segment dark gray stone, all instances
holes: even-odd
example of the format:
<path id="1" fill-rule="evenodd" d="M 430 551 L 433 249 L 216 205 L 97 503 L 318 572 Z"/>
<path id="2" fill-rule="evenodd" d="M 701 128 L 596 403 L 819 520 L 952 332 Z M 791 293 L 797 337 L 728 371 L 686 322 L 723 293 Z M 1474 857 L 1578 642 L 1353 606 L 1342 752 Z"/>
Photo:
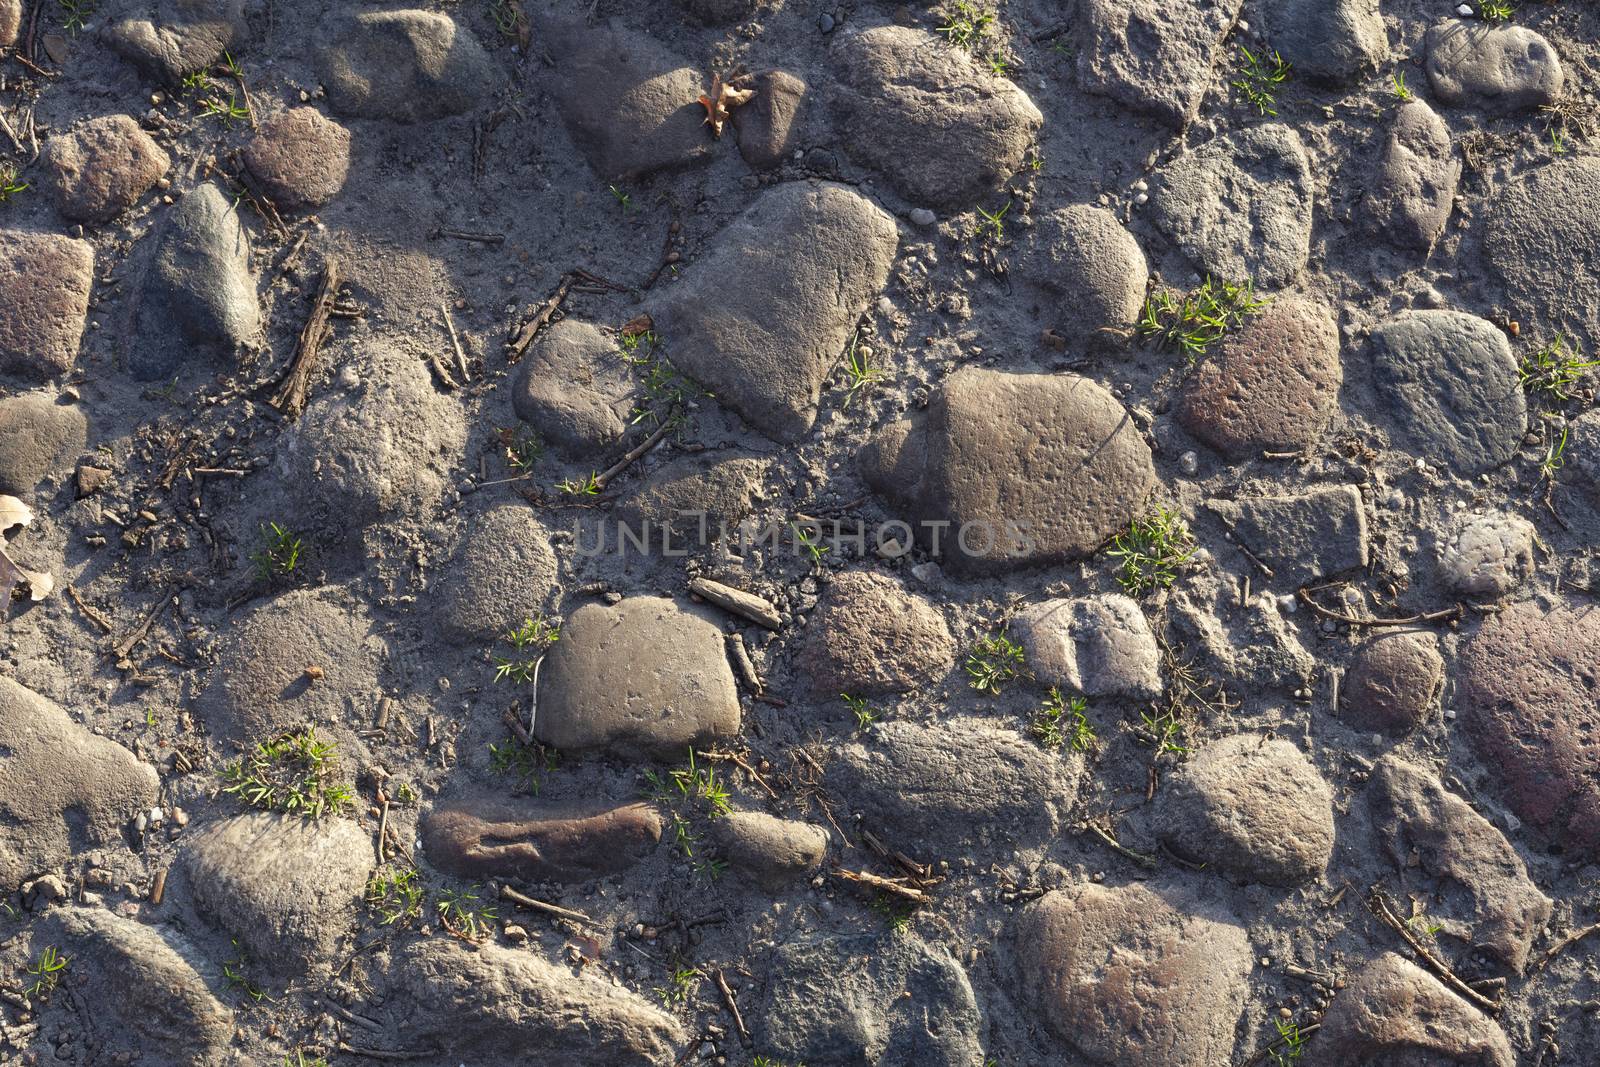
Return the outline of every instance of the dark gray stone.
<path id="1" fill-rule="evenodd" d="M 652 545 L 660 548 L 662 530 L 669 527 L 674 535 L 672 552 L 703 548 L 721 537 L 725 529 L 728 541 L 738 540 L 740 524 L 751 515 L 757 498 L 772 466 L 772 459 L 740 452 L 704 452 L 670 461 L 655 470 L 618 501 L 614 514 L 617 520 L 643 533 L 647 525 Z"/>
<path id="2" fill-rule="evenodd" d="M 1425 39 L 1427 73 L 1432 90 L 1443 103 L 1500 111 L 1529 110 L 1554 103 L 1560 96 L 1565 77 L 1560 59 L 1548 40 L 1536 32 L 1523 26 L 1493 26 L 1466 20 L 1453 20 L 1430 27 Z"/>
<path id="3" fill-rule="evenodd" d="M 134 0 L 101 30 L 115 50 L 151 75 L 175 87 L 186 75 L 201 71 L 217 63 L 231 46 L 235 51 L 246 30 L 243 0 Z"/>
<path id="4" fill-rule="evenodd" d="M 512 384 L 512 403 L 517 416 L 538 432 L 541 438 L 572 458 L 591 458 L 618 441 L 626 430 L 639 388 L 626 364 L 613 335 L 591 324 L 568 317 L 542 332 L 527 361 L 518 370 Z"/>
<path id="5" fill-rule="evenodd" d="M 316 49 L 316 63 L 332 112 L 343 116 L 390 120 L 404 123 L 427 122 L 467 112 L 492 93 L 501 80 L 496 64 L 468 29 L 444 14 L 419 10 L 337 13 L 324 31 L 325 44 Z"/>
<path id="6" fill-rule="evenodd" d="M 1440 237 L 1451 213 L 1462 166 L 1454 152 L 1448 127 L 1426 102 L 1412 99 L 1397 112 L 1371 186 L 1367 192 L 1366 209 L 1373 230 L 1399 248 L 1426 251 Z"/>
<path id="7" fill-rule="evenodd" d="M 1277 0 L 1269 15 L 1269 39 L 1273 47 L 1288 61 L 1295 76 L 1337 85 L 1348 85 L 1374 69 L 1388 57 L 1387 35 L 1378 0 Z"/>
<path id="8" fill-rule="evenodd" d="M 1592 353 L 1600 349 L 1600 303 L 1593 296 L 1600 288 L 1600 158 L 1580 156 L 1542 165 L 1500 189 L 1490 210 L 1484 244 L 1486 262 L 1503 284 L 1506 305 L 1516 308 L 1525 333 L 1532 325 L 1548 337 L 1563 330 L 1580 351 Z M 1550 270 L 1550 264 L 1561 264 L 1561 270 Z"/>
<path id="9" fill-rule="evenodd" d="M 538 520 L 538 513 L 520 500 L 472 512 L 464 535 L 438 581 L 430 589 L 428 599 L 439 622 L 454 637 L 483 647 L 501 640 L 506 633 L 552 610 L 559 591 L 559 566 L 549 543 L 549 533 Z"/>
<path id="10" fill-rule="evenodd" d="M 88 429 L 87 421 L 80 407 L 60 403 L 54 395 L 43 390 L 0 399 L 0 492 L 18 496 L 31 496 L 41 481 L 51 473 L 70 465 L 85 449 Z"/>
<path id="11" fill-rule="evenodd" d="M 1206 506 L 1225 520 L 1236 538 L 1270 566 L 1280 580 L 1298 586 L 1366 565 L 1368 558 L 1367 517 L 1361 494 L 1354 485 L 1324 487 L 1294 496 L 1248 498 L 1236 501 L 1210 500 Z"/>
<path id="12" fill-rule="evenodd" d="M 748 102 L 732 111 L 731 123 L 737 132 L 740 153 L 751 167 L 760 170 L 775 168 L 790 158 L 798 146 L 803 114 L 807 107 L 808 84 L 800 78 L 785 71 L 774 70 L 757 73 L 749 79 L 749 87 L 756 93 Z"/>
<path id="13" fill-rule="evenodd" d="M 827 831 L 809 823 L 782 819 L 760 812 L 735 812 L 717 820 L 713 825 L 712 836 L 720 855 L 735 869 L 770 891 L 778 891 L 801 882 L 819 868 L 825 855 L 829 839 Z"/>
<path id="14" fill-rule="evenodd" d="M 1222 50 L 1222 41 L 1239 16 L 1244 0 L 1086 0 L 1079 10 L 1078 77 L 1086 91 L 1111 98 L 1132 109 L 1150 114 L 1172 128 L 1182 128 L 1197 114 Z"/>
<path id="15" fill-rule="evenodd" d="M 1018 268 L 1021 275 L 1065 297 L 1054 307 L 1054 314 L 1071 339 L 1088 341 L 1107 331 L 1119 331 L 1133 325 L 1141 312 L 1149 278 L 1148 263 L 1137 241 L 1109 210 L 1087 205 L 1075 205 L 1046 214 L 1033 229 Z"/>

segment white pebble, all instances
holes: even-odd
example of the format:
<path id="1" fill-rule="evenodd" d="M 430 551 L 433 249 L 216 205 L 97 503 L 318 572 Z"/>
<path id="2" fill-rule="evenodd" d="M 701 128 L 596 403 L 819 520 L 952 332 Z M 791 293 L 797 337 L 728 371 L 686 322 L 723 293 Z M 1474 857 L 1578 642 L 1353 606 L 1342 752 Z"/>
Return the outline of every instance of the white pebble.
<path id="1" fill-rule="evenodd" d="M 1458 15 L 1465 17 L 1472 17 L 1474 14 L 1474 10 L 1469 4 L 1463 3 L 1456 8 Z"/>

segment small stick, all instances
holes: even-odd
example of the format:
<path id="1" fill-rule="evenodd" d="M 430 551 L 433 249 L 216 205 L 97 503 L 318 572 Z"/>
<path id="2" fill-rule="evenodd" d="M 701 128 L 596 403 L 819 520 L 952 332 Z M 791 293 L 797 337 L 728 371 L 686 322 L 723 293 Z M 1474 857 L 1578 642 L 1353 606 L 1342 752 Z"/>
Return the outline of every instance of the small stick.
<path id="1" fill-rule="evenodd" d="M 1137 852 L 1122 845 L 1108 833 L 1093 823 L 1087 823 L 1088 829 L 1115 851 L 1147 869 L 1154 869 L 1158 868 L 1158 862 L 1154 857 Z"/>
<path id="2" fill-rule="evenodd" d="M 1540 971 L 1553 960 L 1553 958 L 1568 948 L 1589 936 L 1600 931 L 1600 923 L 1596 923 L 1568 935 L 1549 949 L 1546 953 L 1529 967 L 1527 972 L 1530 977 Z"/>
<path id="3" fill-rule="evenodd" d="M 673 423 L 670 415 L 649 437 L 627 453 L 616 464 L 596 477 L 597 488 L 603 490 L 609 482 L 647 452 L 665 436 Z"/>
<path id="4" fill-rule="evenodd" d="M 430 239 L 448 238 L 481 244 L 498 245 L 503 244 L 506 239 L 505 234 L 495 233 L 480 233 L 437 227 L 430 234 Z"/>
<path id="5" fill-rule="evenodd" d="M 848 882 L 879 890 L 920 904 L 929 901 L 928 895 L 919 889 L 903 885 L 896 881 L 866 872 L 855 872 L 840 868 L 832 872 L 838 877 Z"/>
<path id="6" fill-rule="evenodd" d="M 328 318 L 339 283 L 339 269 L 337 263 L 331 259 L 326 262 L 312 308 L 300 332 L 294 355 L 288 368 L 268 403 L 291 419 L 296 418 L 304 409 L 311 379 L 318 362 L 320 347 L 329 334 Z"/>
<path id="7" fill-rule="evenodd" d="M 72 584 L 68 582 L 65 586 L 66 592 L 77 608 L 105 634 L 111 634 L 114 628 L 109 620 L 100 612 L 84 600 Z"/>
<path id="8" fill-rule="evenodd" d="M 380 824 L 378 829 L 377 852 L 377 860 L 380 865 L 387 862 L 386 852 L 388 816 L 390 803 L 386 795 L 382 801 L 380 817 Z"/>
<path id="9" fill-rule="evenodd" d="M 500 897 L 523 907 L 598 928 L 600 924 L 583 913 L 567 909 L 538 900 L 521 893 L 503 884 L 500 888 Z"/>
<path id="10" fill-rule="evenodd" d="M 764 688 L 740 633 L 732 633 L 727 636 L 727 643 L 736 668 L 742 678 L 754 693 L 760 694 Z"/>
<path id="11" fill-rule="evenodd" d="M 215 475 L 220 475 L 238 477 L 246 477 L 253 472 L 247 469 L 208 467 L 194 467 L 189 469 L 190 474 Z"/>
<path id="12" fill-rule="evenodd" d="M 125 660 L 146 637 L 155 621 L 168 608 L 170 599 L 163 590 L 161 599 L 147 614 L 141 623 L 120 642 L 113 647 L 112 651 L 117 660 Z"/>
<path id="13" fill-rule="evenodd" d="M 457 366 L 459 370 L 463 383 L 471 381 L 467 360 L 460 340 L 453 322 L 453 318 L 447 305 L 441 303 L 441 309 L 453 347 Z"/>
<path id="14" fill-rule="evenodd" d="M 383 1031 L 383 1026 L 375 1020 L 359 1015 L 332 1001 L 326 1001 L 328 1006 L 343 1018 L 348 1021 L 374 1031 Z"/>
<path id="15" fill-rule="evenodd" d="M 1501 1009 L 1500 1003 L 1483 995 L 1459 978 L 1448 964 L 1438 958 L 1416 938 L 1403 921 L 1391 909 L 1386 898 L 1380 889 L 1374 888 L 1367 904 L 1372 913 L 1400 934 L 1424 964 L 1457 993 L 1490 1014 L 1498 1014 Z"/>
<path id="16" fill-rule="evenodd" d="M 151 904 L 159 906 L 163 901 L 168 872 L 165 867 L 157 872 L 154 878 L 148 899 Z"/>
<path id="17" fill-rule="evenodd" d="M 393 1061 L 405 1061 L 409 1060 L 435 1057 L 439 1054 L 431 1050 L 394 1051 L 353 1046 L 341 1041 L 338 1047 L 341 1052 L 376 1060 Z"/>
<path id="18" fill-rule="evenodd" d="M 577 279 L 575 274 L 569 272 L 562 277 L 555 292 L 548 298 L 538 311 L 522 328 L 508 346 L 506 357 L 507 364 L 512 365 L 519 361 L 540 330 L 546 325 L 565 300 L 572 286 Z"/>
<path id="19" fill-rule="evenodd" d="M 274 281 L 284 276 L 298 257 L 308 238 L 310 232 L 306 231 L 299 235 L 279 264 L 277 276 Z"/>
<path id="20" fill-rule="evenodd" d="M 508 707 L 501 720 L 523 746 L 530 746 L 534 743 L 527 729 L 521 722 L 514 709 L 514 704 L 512 709 Z"/>
<path id="21" fill-rule="evenodd" d="M 379 699 L 374 725 L 376 730 L 386 732 L 393 706 L 393 699 L 387 696 L 383 696 Z"/>
<path id="22" fill-rule="evenodd" d="M 690 592 L 732 613 L 747 619 L 769 630 L 777 630 L 781 623 L 776 607 L 764 598 L 703 578 L 697 578 L 690 581 L 688 587 Z"/>
<path id="23" fill-rule="evenodd" d="M 733 993 L 725 977 L 723 970 L 719 968 L 715 973 L 715 979 L 729 1012 L 733 1018 L 742 1045 L 747 1049 L 753 1047 L 753 1041 L 735 1001 Z"/>
<path id="24" fill-rule="evenodd" d="M 1463 608 L 1459 604 L 1451 608 L 1400 618 L 1359 617 L 1346 615 L 1324 607 L 1315 601 L 1304 587 L 1297 591 L 1297 597 L 1319 616 L 1354 626 L 1368 626 L 1375 627 L 1405 625 L 1427 622 L 1438 622 L 1459 619 L 1463 613 Z"/>

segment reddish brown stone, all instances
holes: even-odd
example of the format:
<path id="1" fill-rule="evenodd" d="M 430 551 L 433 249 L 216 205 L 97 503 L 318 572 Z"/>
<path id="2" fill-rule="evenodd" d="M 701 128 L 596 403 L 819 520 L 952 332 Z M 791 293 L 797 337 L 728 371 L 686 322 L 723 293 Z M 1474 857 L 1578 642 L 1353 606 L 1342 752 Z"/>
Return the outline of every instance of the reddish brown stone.
<path id="1" fill-rule="evenodd" d="M 1430 633 L 1388 633 L 1369 640 L 1356 651 L 1345 686 L 1339 716 L 1356 729 L 1398 736 L 1409 732 L 1422 723 L 1443 675 L 1444 662 Z"/>
<path id="2" fill-rule="evenodd" d="M 660 840 L 661 820 L 654 808 L 640 802 L 612 809 L 550 807 L 523 809 L 488 801 L 437 809 L 423 822 L 422 833 L 425 851 L 431 863 L 440 870 L 470 879 L 509 878 L 532 882 L 580 882 L 605 877 L 626 870 L 648 853 Z"/>
<path id="3" fill-rule="evenodd" d="M 1600 612 L 1560 607 L 1549 609 L 1523 601 L 1490 618 L 1464 648 L 1460 657 L 1460 700 L 1468 734 L 1480 756 L 1489 763 L 1510 807 L 1521 819 L 1547 832 L 1569 850 L 1590 853 L 1600 848 Z"/>
<path id="4" fill-rule="evenodd" d="M 7 47 L 16 40 L 20 27 L 22 10 L 20 0 L 0 0 L 0 47 Z"/>
<path id="5" fill-rule="evenodd" d="M 93 278 L 93 249 L 88 243 L 59 236 L 0 230 L 0 370 L 41 381 L 70 370 L 76 359 L 83 330 Z"/>
<path id="6" fill-rule="evenodd" d="M 875 572 L 861 571 L 841 573 L 832 583 L 816 611 L 798 660 L 815 696 L 826 700 L 844 693 L 863 697 L 906 692 L 932 681 L 949 669 L 954 660 L 954 644 L 944 620 L 925 599 L 910 595 L 897 580 Z"/>
<path id="7" fill-rule="evenodd" d="M 263 124 L 258 134 L 243 150 L 242 157 L 246 166 L 273 204 L 281 210 L 294 211 L 324 205 L 340 192 L 348 174 L 351 138 L 350 131 L 327 119 L 312 107 L 299 107 L 276 116 Z"/>
<path id="8" fill-rule="evenodd" d="M 1291 450 L 1305 447 L 1319 436 L 1334 406 L 1342 380 L 1338 333 L 1330 313 L 1322 306 L 1300 298 L 1281 297 L 1223 341 L 1216 355 L 1197 366 L 1187 379 L 1176 409 L 1177 419 L 1191 434 L 1227 455 L 1240 459 L 1265 450 Z"/>
<path id="9" fill-rule="evenodd" d="M 58 211 L 66 218 L 89 223 L 104 223 L 129 210 L 170 168 L 170 156 L 127 115 L 115 114 L 92 119 L 47 142 L 42 155 L 48 174 L 47 183 Z"/>

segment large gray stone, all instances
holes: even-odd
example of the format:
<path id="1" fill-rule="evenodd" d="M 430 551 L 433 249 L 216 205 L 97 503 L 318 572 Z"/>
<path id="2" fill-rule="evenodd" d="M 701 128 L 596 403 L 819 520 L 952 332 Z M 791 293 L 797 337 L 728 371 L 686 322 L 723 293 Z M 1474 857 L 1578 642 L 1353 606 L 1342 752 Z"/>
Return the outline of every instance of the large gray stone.
<path id="1" fill-rule="evenodd" d="M 1046 894 L 1022 912 L 1015 924 L 1015 946 L 1025 997 L 1051 1031 L 1090 1061 L 1110 1067 L 1215 1067 L 1232 1061 L 1235 1028 L 1249 992 L 1248 981 L 1254 962 L 1249 939 L 1236 921 L 1175 892 L 1157 890 L 1140 883 L 1116 887 L 1088 883 Z"/>
<path id="2" fill-rule="evenodd" d="M 970 1067 L 982 1060 L 979 1036 L 982 1020 L 966 973 L 945 946 L 928 944 L 913 934 L 877 936 L 810 936 L 785 942 L 772 953 L 763 1009 L 757 1019 L 758 1045 L 795 1064 L 915 1064 L 919 1067 Z"/>
<path id="3" fill-rule="evenodd" d="M 1393 416 L 1407 444 L 1427 459 L 1451 467 L 1459 474 L 1473 474 L 1504 463 L 1514 455 L 1527 428 L 1526 401 L 1510 346 L 1502 330 L 1482 318 L 1454 310 L 1405 311 L 1374 328 L 1371 334 L 1375 385 L 1392 406 Z"/>
<path id="4" fill-rule="evenodd" d="M 435 867 L 463 879 L 574 883 L 593 881 L 626 871 L 650 853 L 661 840 L 661 816 L 651 804 L 635 803 L 617 807 L 541 803 L 525 806 L 490 798 L 480 798 L 435 809 L 423 820 L 421 832 L 426 859 Z"/>
<path id="5" fill-rule="evenodd" d="M 50 911 L 37 930 L 38 943 L 54 945 L 70 962 L 60 978 L 81 1009 L 74 1013 L 76 1036 L 96 1052 L 95 1063 L 146 1062 L 157 1049 L 161 1060 L 183 1067 L 219 1067 L 229 1061 L 234 1018 L 210 991 L 223 980 L 204 964 L 201 953 L 172 928 L 147 925 L 95 908 L 74 906 Z"/>
<path id="6" fill-rule="evenodd" d="M 1185 154 L 1158 172 L 1148 208 L 1153 222 L 1199 270 L 1229 282 L 1253 279 L 1258 286 L 1275 289 L 1289 284 L 1304 268 L 1309 257 L 1312 222 L 1313 183 L 1308 159 L 1298 135 L 1288 126 L 1269 122 L 1214 139 Z"/>
<path id="7" fill-rule="evenodd" d="M 170 212 L 140 290 L 134 316 L 135 335 L 129 345 L 128 366 L 136 380 L 147 381 L 169 378 L 190 364 L 192 355 L 232 356 L 239 348 L 257 339 L 261 329 L 260 306 L 251 269 L 250 239 L 235 203 L 209 182 L 187 193 Z"/>
<path id="8" fill-rule="evenodd" d="M 570 615 L 560 637 L 547 654 L 540 677 L 534 737 L 562 751 L 603 750 L 625 756 L 685 757 L 688 747 L 710 743 L 738 733 L 741 709 L 721 630 L 709 613 L 661 597 L 630 597 L 615 605 L 585 604 Z"/>
<path id="9" fill-rule="evenodd" d="M 792 443 L 808 433 L 816 418 L 822 383 L 840 359 L 862 311 L 883 288 L 898 244 L 896 225 L 884 211 L 851 189 L 831 184 L 789 183 L 770 190 L 720 232 L 713 246 L 684 270 L 682 280 L 649 307 L 657 333 L 664 339 L 672 365 L 711 391 L 719 401 L 773 440 Z"/>
<path id="10" fill-rule="evenodd" d="M 773 70 L 760 72 L 750 77 L 749 86 L 755 95 L 743 105 L 732 111 L 732 124 L 737 132 L 740 153 L 751 167 L 760 170 L 775 168 L 791 156 L 799 144 L 800 133 L 809 104 L 807 83 L 797 76 L 784 71 Z"/>
<path id="11" fill-rule="evenodd" d="M 1507 306 L 1516 308 L 1525 332 L 1535 326 L 1548 337 L 1562 330 L 1581 352 L 1600 351 L 1600 303 L 1592 295 L 1600 289 L 1600 157 L 1576 156 L 1539 167 L 1500 189 L 1489 212 L 1484 243 L 1486 261 L 1503 284 Z M 1550 264 L 1561 264 L 1560 270 L 1550 270 Z"/>
<path id="12" fill-rule="evenodd" d="M 838 575 L 827 589 L 806 631 L 798 663 L 815 697 L 828 700 L 842 693 L 863 697 L 907 692 L 933 683 L 953 666 L 955 647 L 945 620 L 926 599 L 909 594 L 899 581 L 878 572 L 852 571 Z"/>
<path id="13" fill-rule="evenodd" d="M 1556 102 L 1565 80 L 1561 62 L 1550 42 L 1536 32 L 1523 26 L 1491 26 L 1464 20 L 1453 20 L 1430 27 L 1424 42 L 1427 52 L 1426 69 L 1431 87 L 1441 102 L 1499 111 L 1529 110 Z"/>
<path id="14" fill-rule="evenodd" d="M 1451 213 L 1463 163 L 1455 154 L 1447 124 L 1426 102 L 1414 99 L 1398 109 L 1389 132 L 1384 151 L 1366 195 L 1366 212 L 1372 229 L 1398 248 L 1425 251 L 1440 237 Z"/>
<path id="15" fill-rule="evenodd" d="M 91 119 L 47 140 L 41 157 L 49 173 L 45 183 L 59 212 L 66 218 L 87 223 L 107 223 L 133 206 L 170 168 L 170 156 L 128 115 L 114 114 Z"/>
<path id="16" fill-rule="evenodd" d="M 1378 0 L 1277 0 L 1270 10 L 1268 40 L 1289 64 L 1295 76 L 1337 85 L 1347 85 L 1374 69 L 1388 57 L 1387 35 Z"/>
<path id="17" fill-rule="evenodd" d="M 577 973 L 546 961 L 538 954 L 489 944 L 470 946 L 445 937 L 414 942 L 397 952 L 390 972 L 392 988 L 385 1005 L 395 1020 L 407 1023 L 407 1048 L 438 1048 L 446 1059 L 483 1063 L 558 1063 L 568 1067 L 671 1067 L 687 1035 L 678 1021 L 600 975 Z"/>
<path id="18" fill-rule="evenodd" d="M 1087 0 L 1079 9 L 1078 77 L 1087 91 L 1107 96 L 1132 109 L 1151 114 L 1170 127 L 1181 128 L 1195 117 L 1210 82 L 1226 36 L 1238 18 L 1244 0 Z"/>
<path id="19" fill-rule="evenodd" d="M 1122 405 L 1097 383 L 1071 374 L 1023 374 L 967 367 L 955 371 L 946 380 L 921 419 L 883 428 L 860 456 L 866 482 L 918 524 L 913 533 L 932 550 L 935 535 L 944 559 L 962 571 L 995 571 L 1086 557 L 1139 514 L 1157 481 L 1149 449 Z"/>
<path id="20" fill-rule="evenodd" d="M 65 862 L 75 851 L 116 844 L 136 814 L 149 808 L 157 798 L 158 780 L 155 771 L 118 744 L 95 735 L 73 721 L 64 709 L 8 678 L 0 677 L 0 890 L 14 891 L 22 880 Z"/>
<path id="21" fill-rule="evenodd" d="M 347 818 L 312 821 L 289 815 L 250 813 L 212 823 L 186 834 L 180 860 L 198 911 L 244 949 L 252 961 L 280 976 L 330 975 L 338 964 L 338 949 L 354 932 L 360 904 L 376 859 L 371 835 Z"/>
<path id="22" fill-rule="evenodd" d="M 445 14 L 419 10 L 336 13 L 315 53 L 318 73 L 324 83 L 330 108 L 338 115 L 409 123 L 430 121 L 464 113 L 494 91 L 500 79 L 495 63 L 470 31 Z"/>
<path id="23" fill-rule="evenodd" d="M 1523 973 L 1530 947 L 1552 915 L 1552 903 L 1530 879 L 1524 863 L 1503 834 L 1462 799 L 1447 791 L 1434 776 L 1392 755 L 1381 760 L 1373 770 L 1371 800 L 1374 821 L 1398 870 L 1416 869 L 1435 882 L 1428 894 L 1428 920 L 1441 926 L 1443 934 L 1490 953 L 1513 973 Z"/>
<path id="24" fill-rule="evenodd" d="M 1532 523 L 1520 516 L 1501 512 L 1466 516 L 1456 522 L 1449 536 L 1442 541 L 1440 549 L 1440 575 L 1446 586 L 1456 592 L 1476 597 L 1498 598 L 1525 582 L 1535 571 L 1533 551 L 1538 534 Z"/>
<path id="25" fill-rule="evenodd" d="M 624 433 L 639 390 L 612 335 L 591 324 L 569 317 L 542 332 L 528 359 L 518 371 L 512 385 L 512 403 L 517 416 L 537 431 L 541 438 L 573 458 L 591 458 L 619 440 Z"/>
<path id="26" fill-rule="evenodd" d="M 1088 696 L 1123 696 L 1153 699 L 1163 691 L 1160 650 L 1142 611 L 1134 600 L 1116 593 L 1092 597 L 1049 600 L 1033 605 L 1012 619 L 1010 626 L 1025 654 L 1026 664 L 1037 682 Z"/>
<path id="27" fill-rule="evenodd" d="M 733 812 L 714 823 L 712 835 L 721 857 L 735 869 L 770 891 L 777 891 L 804 880 L 822 864 L 829 840 L 827 831 L 809 823 L 783 819 L 761 812 Z"/>
<path id="28" fill-rule="evenodd" d="M 846 151 L 884 174 L 904 196 L 915 202 L 939 208 L 968 208 L 1016 172 L 1044 119 L 1027 95 L 1011 81 L 982 69 L 971 54 L 920 28 L 893 25 L 876 27 L 846 37 L 835 47 L 841 85 L 837 98 Z"/>
<path id="29" fill-rule="evenodd" d="M 87 420 L 79 407 L 62 403 L 46 391 L 36 391 L 0 399 L 0 492 L 20 496 L 29 496 L 46 476 L 69 465 L 84 450 L 88 429 Z"/>
<path id="30" fill-rule="evenodd" d="M 243 0 L 131 0 L 102 30 L 114 49 L 150 75 L 176 87 L 184 76 L 207 69 L 218 62 L 246 31 Z"/>
<path id="31" fill-rule="evenodd" d="M 1355 653 L 1342 689 L 1340 717 L 1356 729 L 1396 736 L 1406 734 L 1420 725 L 1428 714 L 1443 678 L 1444 662 L 1434 637 L 1428 632 L 1383 633 L 1364 642 Z"/>
<path id="32" fill-rule="evenodd" d="M 1319 1033 L 1307 1046 L 1306 1067 L 1349 1067 L 1353 1064 L 1410 1067 L 1515 1067 L 1517 1060 L 1500 1028 L 1419 966 L 1395 954 L 1386 952 L 1357 972 L 1340 991 L 1322 1020 Z"/>
<path id="33" fill-rule="evenodd" d="M 757 498 L 773 466 L 772 459 L 751 453 L 706 451 L 670 461 L 655 470 L 618 500 L 613 517 L 643 535 L 647 530 L 652 544 L 661 545 L 661 530 L 669 527 L 673 532 L 672 552 L 702 548 L 717 540 L 737 538 L 739 525 L 753 512 Z"/>
<path id="34" fill-rule="evenodd" d="M 94 251 L 87 242 L 64 237 L 0 229 L 0 371 L 37 381 L 68 373 L 76 361 L 85 322 L 94 273 Z"/>
<path id="35" fill-rule="evenodd" d="M 1064 298 L 1052 309 L 1058 321 L 1075 340 L 1090 340 L 1101 334 L 1126 329 L 1138 319 L 1145 298 L 1149 275 L 1147 260 L 1135 237 L 1107 209 L 1086 205 L 1075 205 L 1046 214 L 1035 226 L 1019 265 L 1019 273 Z"/>
<path id="36" fill-rule="evenodd" d="M 1158 818 L 1163 839 L 1177 851 L 1234 880 L 1291 888 L 1314 880 L 1322 874 L 1331 858 L 1334 841 L 1333 797 L 1327 783 L 1302 752 L 1289 741 L 1241 733 L 1206 744 L 1171 776 L 1158 802 Z"/>
<path id="37" fill-rule="evenodd" d="M 1300 586 L 1365 565 L 1368 559 L 1367 513 L 1359 490 L 1352 485 L 1321 487 L 1299 495 L 1208 501 L 1206 506 L 1224 520 L 1237 540 L 1269 565 L 1279 579 Z"/>
<path id="38" fill-rule="evenodd" d="M 484 646 L 500 640 L 504 635 L 552 610 L 559 590 L 559 567 L 549 542 L 550 536 L 528 504 L 515 500 L 472 513 L 467 530 L 430 594 L 437 619 L 453 637 Z"/>

